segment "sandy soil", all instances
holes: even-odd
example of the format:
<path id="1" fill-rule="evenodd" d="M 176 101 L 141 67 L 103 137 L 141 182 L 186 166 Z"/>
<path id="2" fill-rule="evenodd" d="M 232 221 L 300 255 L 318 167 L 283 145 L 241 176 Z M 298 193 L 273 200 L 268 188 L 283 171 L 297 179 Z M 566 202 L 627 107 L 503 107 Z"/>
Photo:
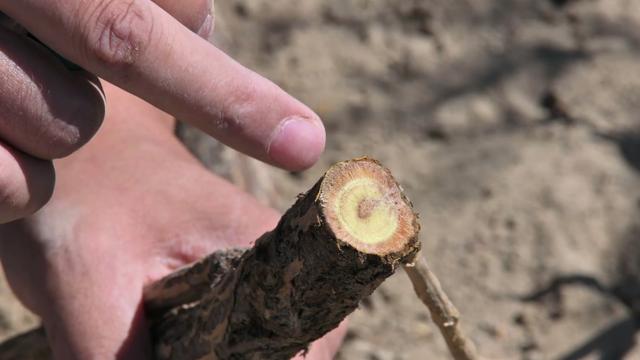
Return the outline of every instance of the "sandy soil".
<path id="1" fill-rule="evenodd" d="M 180 131 L 195 152 L 217 171 L 238 182 L 278 208 L 287 206 L 298 192 L 304 191 L 331 162 L 366 154 L 378 158 L 393 171 L 422 215 L 424 254 L 461 311 L 465 328 L 487 359 L 640 359 L 636 342 L 640 304 L 640 126 L 640 2 L 631 0 L 467 1 L 425 0 L 230 0 L 217 3 L 217 42 L 243 63 L 268 77 L 315 108 L 326 122 L 329 146 L 319 165 L 300 175 L 270 169 L 245 159 L 187 128 Z M 351 329 L 338 359 L 447 359 L 446 349 L 428 315 L 413 294 L 406 276 L 400 272 L 386 283 L 352 316 Z M 0 336 L 32 325 L 35 320 L 21 312 L 5 287 L 0 289 Z M 260 176 L 249 180 L 240 175 L 246 168 Z"/>

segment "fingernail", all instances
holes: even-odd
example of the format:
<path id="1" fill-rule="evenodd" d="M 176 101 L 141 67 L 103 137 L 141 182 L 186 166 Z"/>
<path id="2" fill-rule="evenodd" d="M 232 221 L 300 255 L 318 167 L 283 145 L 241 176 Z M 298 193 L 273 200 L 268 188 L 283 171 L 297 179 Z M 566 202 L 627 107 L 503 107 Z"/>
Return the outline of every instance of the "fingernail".
<path id="1" fill-rule="evenodd" d="M 289 170 L 303 170 L 313 165 L 318 159 L 324 149 L 325 143 L 325 131 L 321 121 L 317 118 L 308 118 L 297 116 L 293 116 L 283 119 L 279 125 L 274 131 L 267 146 L 267 152 L 271 159 L 277 164 Z"/>
<path id="2" fill-rule="evenodd" d="M 203 38 L 208 39 L 211 34 L 212 30 L 213 18 L 211 14 L 208 14 L 203 23 L 200 27 L 197 33 L 197 34 Z"/>

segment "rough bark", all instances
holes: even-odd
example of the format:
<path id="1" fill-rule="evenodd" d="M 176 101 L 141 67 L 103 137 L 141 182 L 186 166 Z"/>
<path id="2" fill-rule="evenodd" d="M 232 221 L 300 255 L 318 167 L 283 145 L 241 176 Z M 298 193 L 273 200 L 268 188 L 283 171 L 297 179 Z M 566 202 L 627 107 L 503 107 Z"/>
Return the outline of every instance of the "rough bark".
<path id="1" fill-rule="evenodd" d="M 5 360 L 40 360 L 51 359 L 51 352 L 47 342 L 46 334 L 43 328 L 38 328 L 14 337 L 0 344 L 0 359 Z"/>
<path id="2" fill-rule="evenodd" d="M 145 303 L 152 323 L 151 332 L 157 359 L 288 359 L 307 348 L 309 344 L 337 326 L 350 313 L 357 308 L 359 301 L 368 295 L 400 265 L 412 261 L 420 246 L 417 237 L 419 226 L 411 205 L 389 172 L 373 160 L 362 158 L 336 164 L 284 214 L 276 228 L 260 237 L 252 248 L 245 251 L 233 250 L 217 252 L 189 267 L 171 275 L 145 289 Z M 0 349 L 0 358 L 4 352 L 5 343 Z"/>

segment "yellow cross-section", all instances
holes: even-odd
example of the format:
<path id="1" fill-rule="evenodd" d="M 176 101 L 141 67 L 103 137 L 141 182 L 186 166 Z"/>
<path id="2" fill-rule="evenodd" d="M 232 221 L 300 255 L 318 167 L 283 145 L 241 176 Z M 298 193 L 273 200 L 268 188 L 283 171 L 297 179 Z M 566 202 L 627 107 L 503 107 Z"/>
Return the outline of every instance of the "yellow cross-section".
<path id="1" fill-rule="evenodd" d="M 335 212 L 343 228 L 351 234 L 356 240 L 369 244 L 374 244 L 382 242 L 388 239 L 394 234 L 398 225 L 398 220 L 395 208 L 388 198 L 381 193 L 378 185 L 373 179 L 365 177 L 361 177 L 349 181 L 342 187 L 336 197 L 335 206 Z"/>

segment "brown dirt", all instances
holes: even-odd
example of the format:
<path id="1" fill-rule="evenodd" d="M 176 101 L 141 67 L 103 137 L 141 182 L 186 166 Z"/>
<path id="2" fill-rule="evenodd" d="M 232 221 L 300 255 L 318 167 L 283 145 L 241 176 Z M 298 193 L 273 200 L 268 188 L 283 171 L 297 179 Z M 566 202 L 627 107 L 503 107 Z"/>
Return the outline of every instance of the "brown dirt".
<path id="1" fill-rule="evenodd" d="M 464 327 L 487 359 L 521 359 L 640 358 L 640 349 L 634 347 L 640 311 L 640 121 L 640 2 L 628 0 L 468 1 L 422 0 L 231 0 L 218 2 L 216 41 L 244 64 L 269 77 L 316 109 L 326 122 L 329 146 L 319 165 L 302 174 L 291 174 L 267 168 L 224 149 L 190 129 L 181 130 L 197 153 L 222 174 L 238 181 L 247 168 L 265 181 L 245 181 L 244 186 L 283 210 L 298 192 L 307 189 L 332 162 L 366 154 L 379 159 L 393 171 L 422 215 L 425 255 L 463 315 Z M 338 359 L 447 359 L 446 349 L 428 315 L 411 291 L 408 279 L 401 272 L 388 281 L 352 316 L 351 329 Z M 0 334 L 7 334 L 33 322 L 15 307 L 5 288 L 0 290 Z"/>

